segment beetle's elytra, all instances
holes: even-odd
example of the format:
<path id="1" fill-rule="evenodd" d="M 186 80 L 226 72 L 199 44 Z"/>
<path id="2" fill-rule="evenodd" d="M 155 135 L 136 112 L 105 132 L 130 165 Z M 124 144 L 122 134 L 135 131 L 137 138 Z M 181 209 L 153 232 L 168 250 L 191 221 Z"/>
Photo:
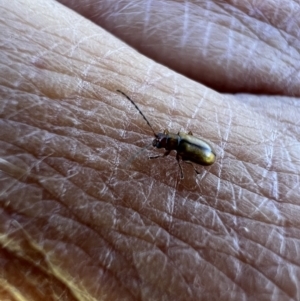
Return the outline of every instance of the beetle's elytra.
<path id="1" fill-rule="evenodd" d="M 164 157 L 170 154 L 173 149 L 177 152 L 176 159 L 179 165 L 181 174 L 181 178 L 183 178 L 183 173 L 182 168 L 180 164 L 180 159 L 183 161 L 192 165 L 196 173 L 199 174 L 193 164 L 194 163 L 205 166 L 211 165 L 215 162 L 216 158 L 216 154 L 213 149 L 208 143 L 201 139 L 194 137 L 190 131 L 188 134 L 182 132 L 178 132 L 178 134 L 172 133 L 166 130 L 162 133 L 156 133 L 151 125 L 145 116 L 138 107 L 132 99 L 123 92 L 119 90 L 116 91 L 123 95 L 132 103 L 142 116 L 148 125 L 151 129 L 155 137 L 152 143 L 153 147 L 160 148 L 165 148 L 166 152 L 162 155 L 154 156 L 148 158 L 153 159 L 160 157 Z"/>

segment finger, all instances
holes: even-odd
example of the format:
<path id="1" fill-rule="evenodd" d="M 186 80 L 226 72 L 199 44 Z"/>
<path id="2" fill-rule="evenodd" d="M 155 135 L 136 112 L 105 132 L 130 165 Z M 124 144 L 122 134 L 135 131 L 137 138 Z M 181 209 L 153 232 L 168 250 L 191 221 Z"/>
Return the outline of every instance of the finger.
<path id="1" fill-rule="evenodd" d="M 227 2 L 205 1 L 140 1 L 136 2 L 128 1 L 97 1 L 91 0 L 83 2 L 65 0 L 60 1 L 79 12 L 122 39 L 145 55 L 183 74 L 209 86 L 216 90 L 231 93 L 242 92 L 266 94 L 276 94 L 296 96 L 300 96 L 299 79 L 299 45 L 297 35 L 299 25 L 298 18 L 298 10 L 294 8 L 294 2 L 286 0 L 275 3 L 269 0 L 261 2 L 253 1 L 242 2 L 231 1 Z"/>

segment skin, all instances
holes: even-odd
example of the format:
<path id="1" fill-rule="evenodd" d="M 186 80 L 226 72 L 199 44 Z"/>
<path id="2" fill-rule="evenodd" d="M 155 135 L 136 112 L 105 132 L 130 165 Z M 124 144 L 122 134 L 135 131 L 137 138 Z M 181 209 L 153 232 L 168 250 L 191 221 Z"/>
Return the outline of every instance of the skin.
<path id="1" fill-rule="evenodd" d="M 299 176 L 300 172 L 299 115 L 299 72 L 298 3 L 291 1 L 246 2 L 236 7 L 235 1 L 219 2 L 204 1 L 205 5 L 167 1 L 140 2 L 135 6 L 125 0 L 114 6 L 108 1 L 63 2 L 79 13 L 78 14 L 55 1 L 0 1 L 0 232 L 0 300 L 300 300 L 300 219 Z M 191 130 L 196 137 L 202 137 L 213 146 L 217 154 L 217 161 L 210 167 L 196 166 L 201 175 L 196 176 L 191 165 L 183 164 L 184 179 L 180 181 L 180 174 L 174 154 L 162 159 L 148 160 L 148 155 L 157 155 L 160 151 L 149 148 L 134 159 L 129 159 L 153 140 L 152 132 L 133 106 L 117 89 L 124 91 L 135 101 L 157 131 L 167 128 L 175 132 Z M 142 55 L 110 34 L 110 31 L 150 57 Z"/>

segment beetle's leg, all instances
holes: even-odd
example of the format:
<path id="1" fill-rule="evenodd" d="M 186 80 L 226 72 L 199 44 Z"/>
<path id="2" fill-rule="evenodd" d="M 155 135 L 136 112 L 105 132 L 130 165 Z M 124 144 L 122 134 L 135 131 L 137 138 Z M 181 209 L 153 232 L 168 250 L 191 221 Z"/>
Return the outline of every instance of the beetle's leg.
<path id="1" fill-rule="evenodd" d="M 169 150 L 167 151 L 162 155 L 152 156 L 149 157 L 149 159 L 155 159 L 161 157 L 165 157 L 169 155 L 171 151 L 172 150 Z"/>
<path id="2" fill-rule="evenodd" d="M 190 132 L 189 130 L 188 135 L 193 135 L 191 131 Z"/>
<path id="3" fill-rule="evenodd" d="M 182 167 L 180 163 L 180 157 L 177 153 L 176 158 L 176 159 L 178 163 L 180 170 L 181 175 L 181 179 L 183 179 L 184 178 L 183 173 Z"/>
<path id="4" fill-rule="evenodd" d="M 197 175 L 201 173 L 194 167 L 193 163 L 188 161 L 183 161 L 186 163 L 192 165 L 193 168 Z"/>

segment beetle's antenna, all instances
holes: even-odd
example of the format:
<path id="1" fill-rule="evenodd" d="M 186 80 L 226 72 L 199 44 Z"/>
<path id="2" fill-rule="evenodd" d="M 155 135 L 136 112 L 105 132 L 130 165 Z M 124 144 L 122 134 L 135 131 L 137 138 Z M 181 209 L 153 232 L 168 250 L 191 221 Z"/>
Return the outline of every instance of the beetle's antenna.
<path id="1" fill-rule="evenodd" d="M 145 116 L 139 108 L 132 99 L 123 92 L 119 90 L 115 90 L 125 96 L 135 107 L 139 112 L 147 123 L 149 127 L 150 127 L 153 132 L 155 137 L 157 137 L 157 135 L 149 122 Z"/>
<path id="2" fill-rule="evenodd" d="M 129 164 L 136 158 L 144 151 L 152 146 L 152 142 L 151 144 L 147 145 L 133 155 L 124 163 L 123 168 L 126 168 L 128 165 Z"/>

